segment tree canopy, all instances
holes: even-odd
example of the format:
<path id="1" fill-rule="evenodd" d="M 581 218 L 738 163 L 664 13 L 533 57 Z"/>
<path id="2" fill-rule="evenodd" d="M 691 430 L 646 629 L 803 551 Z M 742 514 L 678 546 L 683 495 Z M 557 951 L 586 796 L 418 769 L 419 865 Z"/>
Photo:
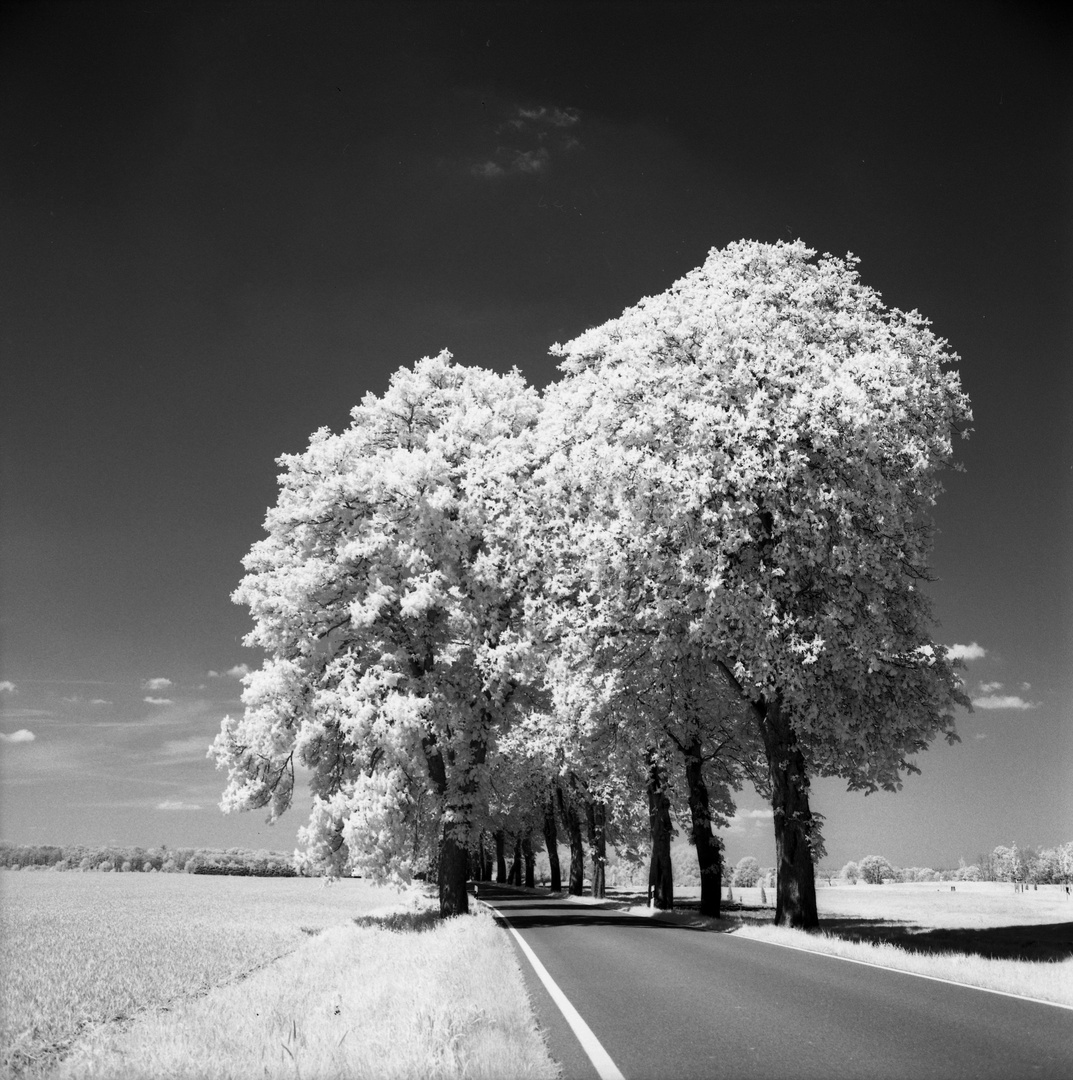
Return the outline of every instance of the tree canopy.
<path id="1" fill-rule="evenodd" d="M 772 800 L 779 862 L 777 921 L 815 925 L 812 864 L 823 843 L 807 797 L 810 776 L 836 775 L 863 791 L 894 790 L 935 736 L 955 740 L 953 706 L 966 703 L 953 665 L 932 635 L 933 618 L 925 591 L 941 472 L 953 464 L 953 441 L 972 421 L 950 349 L 919 314 L 890 308 L 858 278 L 855 258 L 818 257 L 803 244 L 740 242 L 718 251 L 672 287 L 554 350 L 563 376 L 539 396 L 517 375 L 457 367 L 446 353 L 397 373 L 383 399 L 368 395 L 341 436 L 318 431 L 304 454 L 282 458 L 281 492 L 234 599 L 249 604 L 256 626 L 247 641 L 269 653 L 264 667 L 247 679 L 244 717 L 225 721 L 214 751 L 230 771 L 225 806 L 284 808 L 290 801 L 295 757 L 313 771 L 314 810 L 306 838 L 326 862 L 404 875 L 420 842 L 461 853 L 487 822 L 496 769 L 540 789 L 531 762 L 551 786 L 568 775 L 611 824 L 638 820 L 637 807 L 679 751 L 696 838 L 732 810 L 731 791 L 747 778 Z"/>

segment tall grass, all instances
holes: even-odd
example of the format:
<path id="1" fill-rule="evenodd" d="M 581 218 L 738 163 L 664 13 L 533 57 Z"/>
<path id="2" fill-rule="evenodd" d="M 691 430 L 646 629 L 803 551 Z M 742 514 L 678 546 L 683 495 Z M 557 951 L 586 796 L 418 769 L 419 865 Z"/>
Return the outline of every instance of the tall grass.
<path id="1" fill-rule="evenodd" d="M 162 1008 L 245 976 L 309 941 L 307 932 L 341 924 L 397 897 L 352 880 L 327 888 L 316 880 L 229 878 L 152 874 L 5 873 L 0 874 L 0 1074 L 16 1077 L 46 1072 L 80 1037 L 96 1025 L 122 1022 L 148 1009 Z"/>
<path id="2" fill-rule="evenodd" d="M 236 1078 L 384 1078 L 551 1079 L 559 1075 L 537 1031 L 516 960 L 505 935 L 486 914 L 441 921 L 429 913 L 413 912 L 359 920 L 363 924 L 328 929 L 285 958 L 241 982 L 183 1002 L 166 1012 L 148 1012 L 123 1029 L 109 1028 L 82 1042 L 56 1075 L 67 1080 L 126 1078 L 135 1076 L 221 1080 Z"/>

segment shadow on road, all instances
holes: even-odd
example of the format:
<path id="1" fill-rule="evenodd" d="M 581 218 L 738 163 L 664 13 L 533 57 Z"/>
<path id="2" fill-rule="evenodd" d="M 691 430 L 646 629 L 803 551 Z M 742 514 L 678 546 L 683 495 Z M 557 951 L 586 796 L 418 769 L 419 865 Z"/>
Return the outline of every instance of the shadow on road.
<path id="1" fill-rule="evenodd" d="M 821 930 L 847 940 L 871 943 L 889 943 L 910 952 L 927 953 L 954 952 L 994 959 L 1007 959 L 1057 962 L 1073 958 L 1073 923 L 1017 925 L 999 927 L 922 929 L 911 924 L 847 918 L 821 918 Z"/>
<path id="2" fill-rule="evenodd" d="M 500 913 L 506 916 L 514 927 L 519 930 L 540 927 L 612 926 L 636 930 L 671 929 L 698 932 L 705 932 L 704 928 L 672 924 L 645 917 L 624 915 L 597 908 L 566 908 L 562 905 L 527 905 L 516 914 L 509 908 L 499 908 Z M 534 908 L 548 908 L 545 912 L 534 913 Z"/>

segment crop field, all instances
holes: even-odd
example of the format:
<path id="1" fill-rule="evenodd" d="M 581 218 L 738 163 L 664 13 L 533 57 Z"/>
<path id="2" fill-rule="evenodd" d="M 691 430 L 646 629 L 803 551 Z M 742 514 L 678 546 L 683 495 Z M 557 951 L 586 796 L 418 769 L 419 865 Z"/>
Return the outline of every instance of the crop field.
<path id="1" fill-rule="evenodd" d="M 0 1069 L 5 1077 L 42 1072 L 95 1025 L 125 1020 L 144 1011 L 203 995 L 211 988 L 233 983 L 299 947 L 314 934 L 399 901 L 399 894 L 350 879 L 326 887 L 320 879 L 227 878 L 181 874 L 92 874 L 24 871 L 0 873 Z"/>

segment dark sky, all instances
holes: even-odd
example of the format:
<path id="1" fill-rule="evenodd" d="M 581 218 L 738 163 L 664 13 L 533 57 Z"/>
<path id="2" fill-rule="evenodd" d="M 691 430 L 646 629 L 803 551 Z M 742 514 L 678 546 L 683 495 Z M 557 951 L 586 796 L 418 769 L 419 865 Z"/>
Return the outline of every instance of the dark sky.
<path id="1" fill-rule="evenodd" d="M 894 306 L 920 309 L 958 352 L 977 427 L 939 508 L 935 598 L 944 642 L 969 646 L 968 690 L 982 705 L 961 721 L 962 745 L 929 753 L 901 796 L 860 801 L 819 786 L 833 860 L 877 852 L 897 862 L 947 864 L 1010 840 L 1051 845 L 1073 838 L 1073 305 L 1071 23 L 1035 4 L 243 4 L 7 4 L 0 19 L 0 407 L 3 839 L 291 845 L 305 806 L 271 832 L 254 819 L 224 819 L 213 806 L 224 781 L 203 755 L 223 713 L 237 709 L 236 666 L 261 659 L 240 644 L 250 616 L 227 600 L 275 493 L 276 455 L 301 450 L 316 427 L 343 428 L 350 408 L 398 367 L 448 346 L 460 362 L 521 370 L 541 387 L 556 376 L 548 349 L 670 284 L 732 239 L 803 239 L 817 250 L 860 255 L 862 278 Z M 744 816 L 728 837 L 730 854 L 769 858 L 769 822 Z"/>

